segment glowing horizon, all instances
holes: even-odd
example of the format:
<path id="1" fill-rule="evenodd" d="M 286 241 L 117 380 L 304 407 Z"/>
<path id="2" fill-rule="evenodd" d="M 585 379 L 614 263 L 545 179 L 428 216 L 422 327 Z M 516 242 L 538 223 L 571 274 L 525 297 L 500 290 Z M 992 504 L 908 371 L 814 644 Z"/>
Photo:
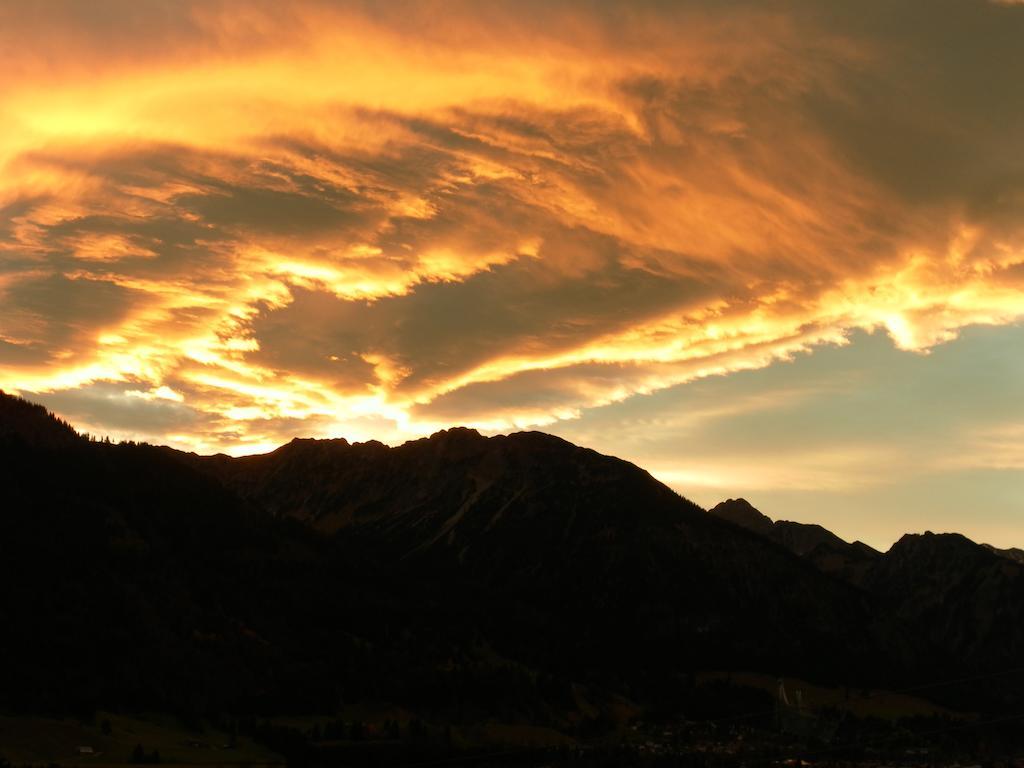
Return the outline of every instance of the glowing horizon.
<path id="1" fill-rule="evenodd" d="M 459 423 L 492 433 L 527 428 L 583 433 L 595 413 L 715 377 L 733 377 L 881 333 L 904 355 L 929 354 L 975 327 L 1012 328 L 1024 318 L 1024 164 L 1018 144 L 1023 124 L 1024 5 L 992 2 L 771 3 L 411 3 L 210 1 L 73 3 L 54 0 L 0 9 L 0 117 L 0 388 L 43 401 L 87 431 L 207 452 L 264 451 L 298 434 L 402 442 Z M 663 476 L 724 489 L 734 476 L 723 464 L 658 454 Z M 977 422 L 962 445 L 1014 445 L 1024 417 L 1013 411 L 999 423 Z M 870 447 L 837 445 L 832 463 L 855 474 Z M 1022 486 L 1020 461 L 1004 460 L 1002 484 Z M 750 468 L 761 483 L 785 472 Z M 614 433 L 592 446 L 615 454 Z M 997 537 L 1011 544 L 1012 522 Z"/>

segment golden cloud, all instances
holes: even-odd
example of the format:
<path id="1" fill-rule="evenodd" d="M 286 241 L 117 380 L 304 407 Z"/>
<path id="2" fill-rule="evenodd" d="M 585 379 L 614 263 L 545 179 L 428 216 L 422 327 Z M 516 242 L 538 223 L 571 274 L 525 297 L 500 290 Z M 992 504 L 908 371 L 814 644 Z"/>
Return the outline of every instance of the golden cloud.
<path id="1" fill-rule="evenodd" d="M 756 9 L 741 3 L 638 4 L 606 9 L 580 4 L 413 4 L 200 2 L 169 5 L 107 1 L 90 4 L 47 2 L 0 10 L 0 42 L 11 60 L 0 80 L 0 387 L 25 393 L 88 393 L 65 401 L 95 428 L 213 450 L 235 444 L 252 451 L 297 431 L 401 438 L 457 421 L 498 429 L 570 419 L 581 410 L 704 376 L 765 365 L 822 343 L 842 343 L 849 330 L 883 328 L 903 350 L 925 351 L 973 323 L 1009 323 L 1024 316 L 1024 174 L 1018 148 L 1024 101 L 1014 75 L 1023 69 L 1024 12 L 1010 6 L 966 4 L 925 26 L 928 2 L 868 3 L 852 11 L 797 2 Z M 114 423 L 115 405 L 136 420 Z"/>

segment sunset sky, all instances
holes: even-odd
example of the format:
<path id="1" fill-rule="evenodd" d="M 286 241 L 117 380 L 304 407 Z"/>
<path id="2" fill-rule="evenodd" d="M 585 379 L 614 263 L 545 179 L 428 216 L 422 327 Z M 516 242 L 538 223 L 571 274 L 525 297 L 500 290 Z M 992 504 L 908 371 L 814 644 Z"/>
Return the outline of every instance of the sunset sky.
<path id="1" fill-rule="evenodd" d="M 635 462 L 702 505 L 742 495 L 772 517 L 816 522 L 884 549 L 905 531 L 954 530 L 1002 546 L 1024 546 L 1024 3 L 977 0 L 590 2 L 358 2 L 229 0 L 40 0 L 0 5 L 0 388 L 47 405 L 84 431 L 207 452 L 264 452 L 297 435 L 400 442 L 461 423 L 489 434 L 536 428 Z"/>

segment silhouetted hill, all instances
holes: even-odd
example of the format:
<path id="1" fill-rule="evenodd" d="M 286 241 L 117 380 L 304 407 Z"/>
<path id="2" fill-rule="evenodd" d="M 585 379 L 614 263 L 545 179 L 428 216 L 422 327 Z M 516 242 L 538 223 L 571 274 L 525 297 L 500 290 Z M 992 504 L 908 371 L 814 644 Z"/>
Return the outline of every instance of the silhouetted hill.
<path id="1" fill-rule="evenodd" d="M 713 507 L 709 512 L 713 515 L 755 532 L 776 543 L 811 563 L 820 570 L 857 586 L 863 586 L 866 575 L 881 554 L 861 541 L 849 543 L 817 524 L 808 524 L 789 521 L 774 521 L 756 509 L 744 499 L 730 499 Z"/>
<path id="2" fill-rule="evenodd" d="M 35 445 L 62 445 L 81 440 L 80 436 L 70 425 L 51 414 L 42 406 L 8 394 L 0 390 L 0 441 L 8 441 L 16 439 Z"/>
<path id="3" fill-rule="evenodd" d="M 743 500 L 728 500 L 710 510 L 711 514 L 730 520 L 788 548 L 824 572 L 869 591 L 877 611 L 915 626 L 923 642 L 946 660 L 947 669 L 1004 670 L 988 680 L 989 692 L 1005 696 L 1007 701 L 1019 700 L 1006 690 L 1019 682 L 1024 644 L 1024 565 L 1014 556 L 1015 550 L 998 550 L 988 545 L 979 545 L 958 534 L 907 534 L 883 555 L 860 542 L 849 544 L 820 526 L 781 521 L 774 522 Z M 967 687 L 943 689 L 941 696 L 972 699 Z"/>
<path id="4" fill-rule="evenodd" d="M 259 639 L 260 621 L 274 603 L 274 595 L 290 586 L 287 572 L 273 573 L 311 538 L 254 514 L 217 482 L 150 446 L 105 444 L 74 437 L 42 409 L 28 410 L 0 396 L 5 413 L 18 408 L 17 431 L 9 429 L 0 445 L 0 481 L 5 491 L 0 523 L 0 674 L 0 708 L 11 710 L 76 711 L 101 704 L 180 710 L 226 702 L 238 692 L 252 696 L 272 683 L 256 676 L 266 670 L 276 675 L 270 644 Z"/>
<path id="5" fill-rule="evenodd" d="M 276 515 L 294 515 L 363 552 L 372 552 L 384 570 L 420 584 L 436 583 L 438 590 L 462 589 L 476 602 L 503 607 L 479 618 L 503 655 L 536 657 L 583 680 L 601 670 L 652 684 L 699 667 L 739 665 L 799 669 L 810 674 L 828 674 L 821 661 L 831 653 L 845 653 L 853 667 L 876 665 L 866 604 L 855 590 L 825 580 L 782 550 L 715 520 L 637 467 L 537 432 L 486 438 L 471 430 L 452 429 L 392 449 L 377 443 L 297 440 L 267 455 L 233 460 L 220 457 L 196 461 L 251 504 Z"/>
<path id="6" fill-rule="evenodd" d="M 713 507 L 709 512 L 734 524 L 763 535 L 767 535 L 772 529 L 774 524 L 772 520 L 755 508 L 745 499 L 729 499 Z"/>
<path id="7" fill-rule="evenodd" d="M 1022 666 L 1024 643 L 1024 566 L 1000 556 L 958 534 L 906 534 L 879 561 L 868 576 L 867 585 L 885 608 L 911 621 L 923 631 L 931 642 L 959 661 L 973 668 L 1017 669 Z"/>
<path id="8" fill-rule="evenodd" d="M 995 554 L 1012 560 L 1020 564 L 1024 564 L 1024 549 L 1014 548 L 1001 549 L 987 544 L 981 544 L 987 549 Z"/>
<path id="9" fill-rule="evenodd" d="M 837 545 L 824 529 L 773 524 L 766 537 L 709 514 L 630 464 L 537 432 L 489 438 L 458 428 L 392 448 L 373 442 L 296 440 L 266 455 L 241 458 L 201 457 L 165 448 L 89 441 L 39 408 L 0 394 L 0 481 L 7 490 L 0 530 L 0 709 L 73 711 L 100 705 L 185 712 L 334 712 L 343 702 L 389 702 L 456 722 L 491 718 L 575 728 L 625 705 L 684 710 L 693 704 L 693 672 L 709 669 L 743 669 L 859 686 L 896 686 L 998 668 L 1023 649 L 1019 566 L 964 540 L 946 549 L 901 542 L 871 567 L 869 589 L 820 562 Z M 839 557 L 873 556 L 840 540 Z M 1012 688 L 998 688 L 999 706 L 1016 706 Z"/>

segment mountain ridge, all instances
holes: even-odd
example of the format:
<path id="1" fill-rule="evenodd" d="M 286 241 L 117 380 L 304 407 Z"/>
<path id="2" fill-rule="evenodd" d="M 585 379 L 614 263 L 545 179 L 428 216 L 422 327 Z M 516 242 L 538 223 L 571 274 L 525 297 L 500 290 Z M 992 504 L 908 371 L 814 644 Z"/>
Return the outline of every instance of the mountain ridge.
<path id="1" fill-rule="evenodd" d="M 697 669 L 745 668 L 855 686 L 911 684 L 949 670 L 972 675 L 1024 650 L 1015 622 L 1021 617 L 1023 568 L 968 541 L 955 541 L 957 578 L 971 587 L 928 581 L 934 558 L 926 549 L 949 542 L 909 540 L 892 555 L 866 552 L 817 527 L 779 527 L 778 541 L 704 510 L 633 465 L 539 432 L 490 437 L 459 427 L 393 447 L 377 442 L 297 439 L 258 457 L 198 456 L 163 447 L 90 441 L 32 404 L 0 394 L 0 480 L 13 490 L 0 522 L 0 565 L 6 586 L 0 611 L 11 631 L 0 635 L 0 662 L 13 685 L 0 693 L 0 707 L 46 710 L 58 703 L 247 711 L 326 710 L 339 702 L 378 697 L 460 718 L 501 716 L 565 728 L 586 718 L 565 691 L 583 685 L 596 702 L 622 697 L 646 706 L 679 706 Z M 1010 682 L 960 693 L 948 703 L 976 706 L 1018 695 Z M 932 588 L 955 608 L 952 622 L 920 595 Z M 982 626 L 974 604 L 991 607 L 991 620 Z"/>
<path id="2" fill-rule="evenodd" d="M 847 542 L 820 525 L 772 519 L 755 508 L 746 499 L 727 499 L 709 510 L 710 514 L 752 531 L 776 543 L 811 563 L 821 571 L 863 588 L 869 572 L 881 557 L 881 553 L 861 541 Z"/>

